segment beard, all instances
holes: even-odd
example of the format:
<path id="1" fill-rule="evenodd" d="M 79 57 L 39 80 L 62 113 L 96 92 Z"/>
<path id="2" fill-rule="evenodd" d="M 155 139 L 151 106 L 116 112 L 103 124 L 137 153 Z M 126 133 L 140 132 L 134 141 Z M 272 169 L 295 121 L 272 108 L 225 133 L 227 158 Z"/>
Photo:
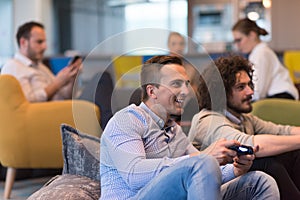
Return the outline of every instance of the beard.
<path id="1" fill-rule="evenodd" d="M 230 101 L 227 102 L 227 107 L 233 111 L 237 113 L 250 113 L 252 110 L 252 106 L 251 102 L 248 102 L 252 99 L 251 97 L 243 100 L 242 100 L 241 104 L 238 105 L 233 103 Z M 247 106 L 242 106 L 246 104 L 247 102 Z"/>
<path id="2" fill-rule="evenodd" d="M 44 51 L 46 50 L 40 50 L 39 52 L 35 51 L 34 50 L 29 44 L 27 51 L 27 57 L 33 61 L 33 62 L 38 63 L 40 61 L 42 61 L 44 55 Z"/>

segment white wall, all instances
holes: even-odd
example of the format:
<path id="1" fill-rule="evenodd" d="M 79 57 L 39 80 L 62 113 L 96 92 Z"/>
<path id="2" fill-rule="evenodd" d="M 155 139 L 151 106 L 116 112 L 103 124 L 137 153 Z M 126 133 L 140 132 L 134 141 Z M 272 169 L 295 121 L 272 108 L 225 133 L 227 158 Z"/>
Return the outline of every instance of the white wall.
<path id="1" fill-rule="evenodd" d="M 13 55 L 14 50 L 13 47 L 13 41 L 14 39 L 12 31 L 12 5 L 11 0 L 1 0 L 0 3 L 0 11 L 1 15 L 0 20 L 0 68 L 6 60 Z"/>
<path id="2" fill-rule="evenodd" d="M 276 50 L 281 51 L 291 49 L 300 49 L 300 28 L 299 24 L 300 14 L 300 0 L 290 0 L 286 1 L 282 0 L 272 0 L 271 18 L 272 20 L 272 40 L 269 45 Z"/>
<path id="3" fill-rule="evenodd" d="M 12 25 L 11 27 L 12 21 L 12 5 L 10 0 L 3 0 L 1 1 L 0 2 L 0 11 L 1 15 L 0 22 L 0 44 L 1 42 L 0 54 L 3 55 L 7 56 L 10 54 L 7 52 L 11 52 L 12 50 L 12 46 L 11 41 L 13 37 L 12 36 Z"/>

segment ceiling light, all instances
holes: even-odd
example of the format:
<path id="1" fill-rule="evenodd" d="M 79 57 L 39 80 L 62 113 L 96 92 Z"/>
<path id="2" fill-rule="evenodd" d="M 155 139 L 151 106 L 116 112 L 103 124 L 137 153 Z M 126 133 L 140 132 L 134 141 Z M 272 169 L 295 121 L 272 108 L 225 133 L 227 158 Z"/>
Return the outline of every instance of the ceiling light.
<path id="1" fill-rule="evenodd" d="M 271 0 L 263 0 L 262 3 L 265 8 L 270 8 L 272 3 Z"/>
<path id="2" fill-rule="evenodd" d="M 260 16 L 259 15 L 257 12 L 249 12 L 247 15 L 247 16 L 250 20 L 254 21 L 258 20 Z"/>

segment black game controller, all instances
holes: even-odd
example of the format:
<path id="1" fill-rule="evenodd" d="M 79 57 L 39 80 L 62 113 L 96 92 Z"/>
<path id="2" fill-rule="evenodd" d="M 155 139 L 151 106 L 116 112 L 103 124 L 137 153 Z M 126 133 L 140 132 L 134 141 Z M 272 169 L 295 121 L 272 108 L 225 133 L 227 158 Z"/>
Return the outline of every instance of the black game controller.
<path id="1" fill-rule="evenodd" d="M 243 145 L 237 146 L 239 145 L 236 145 L 228 147 L 230 149 L 236 151 L 238 156 L 243 155 L 254 154 L 253 148 L 250 146 Z"/>

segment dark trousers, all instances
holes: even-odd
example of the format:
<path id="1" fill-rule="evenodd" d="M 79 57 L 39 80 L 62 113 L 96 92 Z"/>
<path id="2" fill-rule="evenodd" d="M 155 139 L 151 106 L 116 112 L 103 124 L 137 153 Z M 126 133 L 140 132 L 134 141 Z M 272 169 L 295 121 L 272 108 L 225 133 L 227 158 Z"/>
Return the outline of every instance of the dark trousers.
<path id="1" fill-rule="evenodd" d="M 279 188 L 281 200 L 300 200 L 300 150 L 295 150 L 297 151 L 293 151 L 275 156 L 270 157 L 258 158 L 255 159 L 252 166 L 250 170 L 252 171 L 256 170 L 263 171 L 268 174 L 272 176 L 276 181 Z"/>
<path id="2" fill-rule="evenodd" d="M 284 92 L 282 93 L 276 94 L 271 96 L 267 96 L 267 98 L 277 98 L 290 99 L 295 100 L 295 98 L 290 94 L 286 92 Z"/>

